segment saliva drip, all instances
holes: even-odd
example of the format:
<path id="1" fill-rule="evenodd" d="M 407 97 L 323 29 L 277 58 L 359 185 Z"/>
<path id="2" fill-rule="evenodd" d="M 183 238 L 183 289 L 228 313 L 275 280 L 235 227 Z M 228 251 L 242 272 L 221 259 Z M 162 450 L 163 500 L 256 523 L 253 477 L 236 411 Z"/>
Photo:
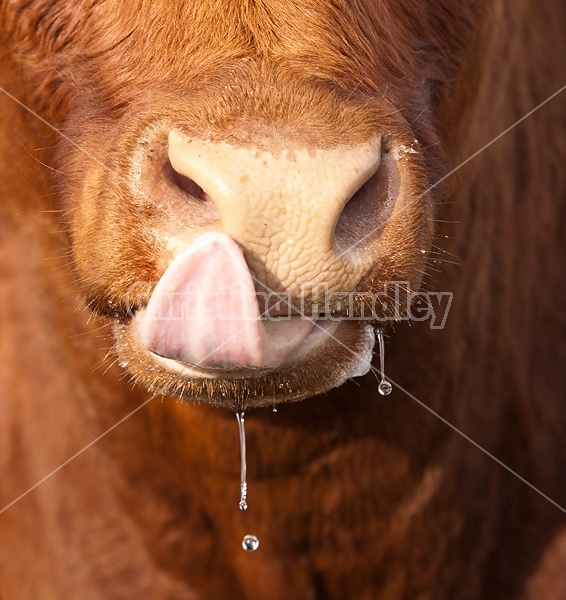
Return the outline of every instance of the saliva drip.
<path id="1" fill-rule="evenodd" d="M 240 446 L 241 466 L 240 489 L 240 494 L 239 509 L 243 511 L 247 510 L 248 507 L 247 502 L 247 488 L 246 473 L 247 469 L 246 452 L 246 444 L 244 422 L 244 411 L 236 413 L 238 423 Z"/>
<path id="2" fill-rule="evenodd" d="M 376 330 L 379 351 L 380 361 L 380 365 L 381 379 L 378 385 L 378 391 L 380 395 L 385 396 L 389 395 L 392 391 L 392 385 L 385 377 L 385 350 L 383 334 L 383 330 Z"/>
<path id="3" fill-rule="evenodd" d="M 242 541 L 242 548 L 248 552 L 252 552 L 256 550 L 259 546 L 259 542 L 258 538 L 254 535 L 245 535 Z"/>
<path id="4" fill-rule="evenodd" d="M 240 490 L 239 510 L 246 511 L 248 507 L 247 500 L 247 479 L 246 443 L 244 421 L 244 411 L 236 412 L 239 432 L 241 463 Z M 256 550 L 259 546 L 259 539 L 254 535 L 248 534 L 244 536 L 242 543 L 242 547 L 245 551 L 252 552 Z"/>

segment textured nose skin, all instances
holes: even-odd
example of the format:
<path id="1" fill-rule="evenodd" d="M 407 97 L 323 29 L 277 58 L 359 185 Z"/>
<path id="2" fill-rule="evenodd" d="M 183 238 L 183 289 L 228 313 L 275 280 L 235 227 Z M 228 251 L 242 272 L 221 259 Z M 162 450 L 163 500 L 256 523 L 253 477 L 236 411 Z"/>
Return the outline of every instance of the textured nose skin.
<path id="1" fill-rule="evenodd" d="M 254 147 L 233 145 L 225 142 L 211 142 L 188 137 L 176 130 L 169 134 L 169 159 L 175 171 L 195 181 L 215 203 L 221 216 L 221 229 L 244 248 L 247 262 L 257 278 L 271 290 L 300 292 L 301 286 L 325 284 L 327 291 L 351 291 L 369 268 L 371 260 L 356 252 L 339 253 L 334 243 L 334 229 L 347 201 L 379 168 L 381 148 L 378 136 L 363 144 L 326 149 L 287 149 L 271 152 Z"/>

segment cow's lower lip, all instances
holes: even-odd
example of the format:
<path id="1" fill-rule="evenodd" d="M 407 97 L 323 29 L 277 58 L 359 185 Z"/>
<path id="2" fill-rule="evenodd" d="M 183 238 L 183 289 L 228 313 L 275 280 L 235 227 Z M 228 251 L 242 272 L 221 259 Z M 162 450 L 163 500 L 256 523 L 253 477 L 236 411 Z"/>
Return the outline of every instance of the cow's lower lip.
<path id="1" fill-rule="evenodd" d="M 369 322 L 361 322 L 352 320 L 316 322 L 331 328 L 324 336 L 317 326 L 312 336 L 292 357 L 278 368 L 234 371 L 222 369 L 214 371 L 195 368 L 175 360 L 164 358 L 144 348 L 137 334 L 137 324 L 135 318 L 115 321 L 116 347 L 121 365 L 127 368 L 134 380 L 153 393 L 174 397 L 192 402 L 237 408 L 268 406 L 278 403 L 296 401 L 322 393 L 341 385 L 351 378 L 364 375 L 370 370 L 375 340 L 373 325 Z"/>
<path id="2" fill-rule="evenodd" d="M 171 371 L 187 377 L 196 378 L 219 379 L 248 379 L 267 374 L 275 369 L 250 369 L 222 368 L 208 369 L 174 359 L 149 351 L 155 361 Z M 325 344 L 329 339 L 333 338 L 340 324 L 338 320 L 318 319 L 298 350 L 291 354 L 278 368 L 283 368 L 302 361 L 314 351 Z"/>

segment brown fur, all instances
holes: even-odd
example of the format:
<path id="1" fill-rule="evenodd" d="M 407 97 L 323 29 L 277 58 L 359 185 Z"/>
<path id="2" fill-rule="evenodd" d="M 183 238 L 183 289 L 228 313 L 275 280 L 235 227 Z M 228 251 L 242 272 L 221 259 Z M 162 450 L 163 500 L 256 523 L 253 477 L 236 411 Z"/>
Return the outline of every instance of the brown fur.
<path id="1" fill-rule="evenodd" d="M 443 151 L 455 166 L 563 85 L 565 8 L 554 0 L 537 8 L 526 2 L 328 2 L 324 1 L 72 2 L 5 0 L 0 5 L 3 41 L 2 86 L 92 154 L 87 157 L 1 93 L 0 318 L 0 509 L 150 397 L 141 385 L 132 389 L 121 368 L 103 360 L 113 342 L 110 319 L 125 319 L 123 300 L 132 283 L 157 280 L 169 259 L 149 231 L 180 219 L 180 228 L 193 226 L 194 213 L 184 218 L 173 204 L 141 203 L 128 184 L 142 138 L 158 152 L 162 131 L 173 124 L 197 135 L 277 146 L 333 146 L 361 141 L 377 130 L 394 143 L 420 142 L 421 152 L 402 168 L 414 204 L 380 241 L 380 259 L 364 287 L 399 278 L 419 282 L 423 266 L 419 250 L 429 237 L 432 205 L 439 221 L 425 285 L 455 293 L 446 329 L 432 332 L 426 324 L 398 325 L 389 341 L 387 365 L 392 378 L 564 507 L 565 429 L 563 416 L 565 343 L 563 241 L 566 142 L 562 97 L 553 100 L 454 175 L 452 194 L 419 195 L 444 172 Z M 241 598 L 530 599 L 565 597 L 565 515 L 447 427 L 398 389 L 386 401 L 377 397 L 375 380 L 370 377 L 273 413 L 257 411 L 248 418 L 250 512 L 237 512 L 238 463 L 236 421 L 230 412 L 158 397 L 0 516 L 0 599 Z M 303 396 L 323 389 L 322 372 L 313 367 L 294 380 Z M 261 550 L 249 556 L 238 549 L 242 536 L 252 530 L 261 540 Z M 231 392 L 240 404 L 263 389 L 246 384 Z M 101 314 L 93 318 L 77 300 L 79 293 Z"/>

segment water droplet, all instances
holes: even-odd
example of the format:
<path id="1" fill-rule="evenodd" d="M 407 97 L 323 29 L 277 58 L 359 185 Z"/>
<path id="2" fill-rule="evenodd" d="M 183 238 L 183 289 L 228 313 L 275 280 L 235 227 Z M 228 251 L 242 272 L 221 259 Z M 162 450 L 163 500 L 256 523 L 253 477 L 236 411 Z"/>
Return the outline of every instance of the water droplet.
<path id="1" fill-rule="evenodd" d="M 242 541 L 242 547 L 245 551 L 252 552 L 256 551 L 259 546 L 259 542 L 258 538 L 254 535 L 247 534 L 249 535 L 245 535 Z"/>
<path id="2" fill-rule="evenodd" d="M 244 481 L 241 482 L 240 490 L 241 494 L 239 504 L 239 509 L 243 511 L 247 510 L 248 506 L 247 501 L 247 483 Z"/>
<path id="3" fill-rule="evenodd" d="M 421 249 L 420 251 L 423 255 L 424 253 L 425 255 L 426 251 L 425 249 Z"/>
<path id="4" fill-rule="evenodd" d="M 121 368 L 125 368 L 129 365 L 129 361 L 121 361 L 120 363 L 119 361 L 119 365 Z"/>
<path id="5" fill-rule="evenodd" d="M 380 358 L 380 369 L 381 379 L 378 385 L 378 391 L 380 395 L 385 396 L 389 395 L 392 391 L 392 385 L 385 377 L 385 347 L 384 342 L 383 331 L 380 329 L 376 331 Z"/>
<path id="6" fill-rule="evenodd" d="M 241 474 L 240 493 L 239 510 L 247 510 L 248 507 L 247 502 L 247 488 L 246 473 L 247 469 L 246 458 L 246 444 L 244 422 L 244 411 L 236 413 L 237 420 L 238 424 L 240 445 L 241 463 Z"/>

